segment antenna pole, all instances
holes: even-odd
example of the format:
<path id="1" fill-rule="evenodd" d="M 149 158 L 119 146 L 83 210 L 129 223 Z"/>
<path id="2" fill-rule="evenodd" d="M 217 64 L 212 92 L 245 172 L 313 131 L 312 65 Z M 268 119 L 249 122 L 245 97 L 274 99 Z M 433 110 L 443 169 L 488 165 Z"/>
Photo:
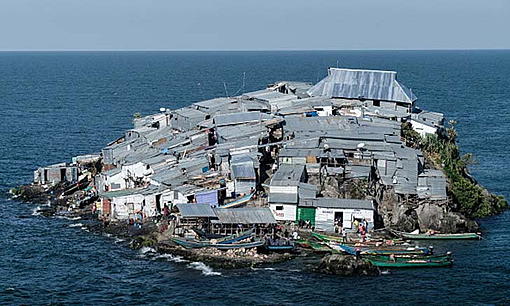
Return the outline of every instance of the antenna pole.
<path id="1" fill-rule="evenodd" d="M 223 82 L 224 86 L 224 90 L 225 90 L 226 97 L 229 97 L 227 87 L 226 82 Z"/>

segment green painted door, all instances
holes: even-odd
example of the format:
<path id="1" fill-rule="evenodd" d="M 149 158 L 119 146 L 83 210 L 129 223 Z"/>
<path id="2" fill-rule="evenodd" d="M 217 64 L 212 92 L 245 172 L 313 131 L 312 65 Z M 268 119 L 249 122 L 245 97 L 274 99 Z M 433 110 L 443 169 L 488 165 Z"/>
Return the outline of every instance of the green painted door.
<path id="1" fill-rule="evenodd" d="M 311 223 L 314 227 L 315 225 L 315 215 L 316 213 L 315 208 L 307 207 L 298 207 L 296 221 L 303 220 L 303 221 L 310 220 Z"/>

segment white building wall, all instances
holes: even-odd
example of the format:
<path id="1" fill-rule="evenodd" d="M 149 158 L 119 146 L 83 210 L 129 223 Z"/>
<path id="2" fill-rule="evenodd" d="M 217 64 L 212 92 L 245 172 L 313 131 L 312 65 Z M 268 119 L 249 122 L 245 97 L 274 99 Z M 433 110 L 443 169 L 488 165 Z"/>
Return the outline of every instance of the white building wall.
<path id="1" fill-rule="evenodd" d="M 118 197 L 116 197 L 111 200 L 112 218 L 119 220 L 125 220 L 129 219 L 129 215 L 133 213 L 138 210 L 141 210 L 144 197 L 143 195 L 137 194 L 138 195 L 133 195 Z"/>
<path id="2" fill-rule="evenodd" d="M 131 165 L 123 166 L 122 167 L 122 172 L 125 178 L 126 177 L 136 177 L 141 178 L 139 177 L 144 177 L 144 171 L 146 170 L 146 166 L 143 163 L 139 162 Z"/>
<path id="3" fill-rule="evenodd" d="M 342 227 L 348 229 L 352 229 L 352 222 L 354 218 L 359 219 L 365 219 L 369 224 L 369 230 L 373 228 L 374 216 L 374 210 L 355 209 L 351 209 L 329 208 L 318 207 L 316 210 L 316 228 L 320 230 L 331 231 L 334 229 L 334 217 L 336 212 L 342 212 L 343 220 Z"/>
<path id="4" fill-rule="evenodd" d="M 436 127 L 432 127 L 428 125 L 421 123 L 420 122 L 415 120 L 411 120 L 410 122 L 414 130 L 424 137 L 425 136 L 428 134 L 436 134 L 437 130 L 437 128 Z"/>
<path id="5" fill-rule="evenodd" d="M 297 207 L 296 205 L 282 204 L 270 204 L 269 206 L 272 213 L 277 221 L 295 221 L 296 219 Z"/>
<path id="6" fill-rule="evenodd" d="M 333 107 L 331 106 L 318 106 L 313 108 L 317 110 L 318 117 L 319 116 L 332 116 L 333 114 Z M 323 110 L 318 110 L 319 108 Z"/>
<path id="7" fill-rule="evenodd" d="M 272 193 L 281 193 L 294 194 L 298 192 L 298 186 L 275 186 L 273 185 L 269 187 L 269 192 Z"/>
<path id="8" fill-rule="evenodd" d="M 122 174 L 122 172 L 121 172 L 117 174 L 109 177 L 105 177 L 103 181 L 108 187 L 109 189 L 107 190 L 111 191 L 122 190 L 127 188 L 126 186 L 126 182 Z"/>

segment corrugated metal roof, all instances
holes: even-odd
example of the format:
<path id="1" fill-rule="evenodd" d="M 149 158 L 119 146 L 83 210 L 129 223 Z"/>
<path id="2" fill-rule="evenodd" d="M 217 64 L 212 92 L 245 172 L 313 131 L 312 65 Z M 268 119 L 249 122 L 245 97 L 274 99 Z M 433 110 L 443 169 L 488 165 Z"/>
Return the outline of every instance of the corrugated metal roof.
<path id="1" fill-rule="evenodd" d="M 416 96 L 408 89 L 396 80 L 396 72 L 392 71 L 364 70 L 352 69 L 330 68 L 328 71 L 328 76 L 307 91 L 310 96 L 322 96 L 340 98 L 360 99 L 359 98 L 411 103 L 416 100 Z"/>
<path id="2" fill-rule="evenodd" d="M 208 100 L 196 102 L 191 105 L 197 106 L 200 110 L 201 108 L 206 109 L 216 109 L 220 108 L 225 107 L 230 104 L 234 103 L 238 100 L 232 98 L 223 97 L 217 98 L 216 98 Z"/>
<path id="3" fill-rule="evenodd" d="M 273 116 L 264 113 L 256 112 L 240 112 L 238 113 L 234 113 L 217 115 L 214 119 L 214 121 L 217 126 L 234 125 L 246 123 L 251 122 L 260 122 L 268 120 L 273 119 Z"/>
<path id="4" fill-rule="evenodd" d="M 175 204 L 178 209 L 181 216 L 181 217 L 186 218 L 195 218 L 200 217 L 209 218 L 213 218 L 217 217 L 215 212 L 209 204 Z"/>
<path id="5" fill-rule="evenodd" d="M 216 221 L 213 220 L 214 223 L 231 224 L 275 224 L 276 221 L 270 209 L 268 208 L 262 208 L 248 207 L 246 208 L 233 208 L 227 209 L 215 208 L 213 209 L 219 219 Z"/>
<path id="6" fill-rule="evenodd" d="M 256 176 L 255 171 L 253 165 L 245 164 L 237 164 L 231 166 L 232 174 L 235 179 L 256 179 Z"/>
<path id="7" fill-rule="evenodd" d="M 280 193 L 270 192 L 268 196 L 268 202 L 271 203 L 282 203 L 297 204 L 298 202 L 298 193 Z"/>
<path id="8" fill-rule="evenodd" d="M 172 113 L 174 113 L 178 115 L 183 117 L 197 119 L 201 119 L 203 120 L 207 114 L 203 112 L 193 108 L 189 107 L 186 107 L 178 109 L 172 111 Z"/>
<path id="9" fill-rule="evenodd" d="M 308 199 L 300 200 L 299 206 L 303 206 L 320 207 L 329 208 L 350 209 L 359 209 L 374 210 L 373 201 L 369 200 L 347 199 L 333 198 L 318 198 L 314 199 Z"/>
<path id="10" fill-rule="evenodd" d="M 300 183 L 298 187 L 298 188 L 299 199 L 305 199 L 316 198 L 316 197 L 318 190 L 318 186 L 312 184 L 304 183 Z"/>
<path id="11" fill-rule="evenodd" d="M 304 177 L 305 167 L 304 165 L 281 164 L 278 169 L 273 175 L 271 181 L 271 185 L 281 185 L 296 184 L 302 181 L 303 177 Z"/>

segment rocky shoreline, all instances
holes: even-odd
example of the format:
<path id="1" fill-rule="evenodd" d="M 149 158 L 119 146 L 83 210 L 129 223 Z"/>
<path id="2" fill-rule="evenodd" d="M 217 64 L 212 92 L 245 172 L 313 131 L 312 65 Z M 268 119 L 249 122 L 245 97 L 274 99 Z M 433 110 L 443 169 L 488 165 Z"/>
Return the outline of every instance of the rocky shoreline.
<path id="1" fill-rule="evenodd" d="M 239 269 L 268 267 L 295 259 L 296 257 L 311 256 L 316 259 L 313 266 L 308 268 L 312 272 L 334 274 L 341 276 L 371 276 L 380 274 L 380 270 L 365 260 L 356 260 L 354 256 L 337 254 L 323 257 L 312 251 L 300 248 L 290 253 L 269 253 L 259 252 L 255 249 L 243 249 L 222 251 L 209 248 L 195 249 L 186 249 L 171 242 L 165 234 L 159 232 L 157 224 L 151 221 L 146 222 L 141 228 L 135 228 L 131 225 L 119 222 L 100 222 L 90 209 L 90 207 L 70 209 L 70 202 L 58 196 L 65 189 L 65 185 L 55 186 L 48 191 L 36 185 L 25 185 L 11 191 L 14 200 L 35 204 L 44 204 L 44 206 L 36 206 L 35 214 L 47 217 L 62 216 L 72 220 L 80 220 L 81 226 L 91 232 L 110 236 L 126 241 L 129 247 L 136 250 L 147 248 L 153 249 L 157 254 L 163 255 L 167 254 L 191 262 L 201 262 L 215 269 Z"/>

